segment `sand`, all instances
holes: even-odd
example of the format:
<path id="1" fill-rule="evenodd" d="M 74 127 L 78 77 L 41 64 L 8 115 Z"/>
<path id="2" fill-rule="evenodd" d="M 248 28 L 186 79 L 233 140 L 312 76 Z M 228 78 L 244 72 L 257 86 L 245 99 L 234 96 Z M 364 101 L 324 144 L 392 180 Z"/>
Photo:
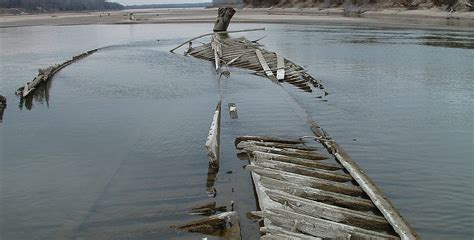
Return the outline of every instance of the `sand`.
<path id="1" fill-rule="evenodd" d="M 247 8 L 238 10 L 232 21 L 246 23 L 276 23 L 299 24 L 342 24 L 404 28 L 474 30 L 474 12 L 456 12 L 447 20 L 448 13 L 437 9 L 413 10 L 394 9 L 377 11 L 370 11 L 363 13 L 360 17 L 356 16 L 351 17 L 345 16 L 342 8 L 321 9 L 313 8 L 298 9 L 294 8 L 256 9 Z M 145 24 L 205 22 L 214 22 L 217 9 L 152 9 L 132 10 L 105 12 L 85 12 L 19 15 L 0 15 L 0 28 L 13 27 L 47 25 L 75 25 L 98 24 Z M 132 11 L 135 19 L 129 21 L 129 15 Z"/>

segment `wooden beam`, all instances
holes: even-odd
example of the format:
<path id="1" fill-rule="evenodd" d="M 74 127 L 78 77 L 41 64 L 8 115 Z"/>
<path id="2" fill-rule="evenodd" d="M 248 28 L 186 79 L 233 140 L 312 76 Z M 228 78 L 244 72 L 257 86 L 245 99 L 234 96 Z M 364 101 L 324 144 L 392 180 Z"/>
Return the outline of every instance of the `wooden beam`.
<path id="1" fill-rule="evenodd" d="M 277 79 L 279 80 L 283 80 L 285 76 L 285 70 L 284 59 L 281 55 L 277 54 L 276 53 L 277 61 Z"/>
<path id="2" fill-rule="evenodd" d="M 289 172 L 294 173 L 300 175 L 313 177 L 338 182 L 347 182 L 352 180 L 351 176 L 347 174 L 330 171 L 301 166 L 299 165 L 288 163 L 270 160 L 264 159 L 258 159 L 251 162 L 256 164 L 255 165 L 267 168 Z"/>
<path id="3" fill-rule="evenodd" d="M 274 75 L 264 58 L 260 50 L 259 49 L 255 49 L 256 54 L 259 61 L 262 67 L 265 72 L 265 73 L 269 79 L 275 82 L 277 82 L 277 80 Z"/>
<path id="4" fill-rule="evenodd" d="M 283 181 L 289 182 L 303 186 L 324 190 L 347 195 L 352 196 L 361 196 L 365 195 L 361 188 L 353 185 L 336 182 L 331 181 L 323 179 L 310 177 L 293 173 L 283 171 L 279 170 L 271 169 L 266 168 L 255 165 L 249 165 L 245 168 L 261 176 Z"/>
<path id="5" fill-rule="evenodd" d="M 251 155 L 258 159 L 265 159 L 282 162 L 290 163 L 299 165 L 307 167 L 314 168 L 322 169 L 331 171 L 343 169 L 342 165 L 311 160 L 301 158 L 291 157 L 283 155 L 276 154 L 257 151 L 253 151 L 252 150 Z"/>
<path id="6" fill-rule="evenodd" d="M 391 230 L 390 224 L 382 217 L 372 214 L 331 205 L 329 204 L 309 200 L 289 194 L 285 192 L 271 189 L 264 190 L 272 200 L 289 207 L 290 208 L 297 213 L 311 216 L 358 227 L 371 230 L 378 230 L 387 231 Z"/>
<path id="7" fill-rule="evenodd" d="M 243 136 L 240 136 L 236 137 L 235 144 L 236 147 L 241 141 L 248 141 L 252 140 L 252 141 L 271 142 L 277 143 L 294 144 L 302 143 L 304 142 L 299 139 L 292 139 L 276 137 L 264 136 L 254 136 L 247 135 Z"/>
<path id="8" fill-rule="evenodd" d="M 282 149 L 278 148 L 261 146 L 251 146 L 244 149 L 249 152 L 256 151 L 271 153 L 289 156 L 293 157 L 309 159 L 314 160 L 324 160 L 330 158 L 326 155 L 322 154 L 318 152 L 311 151 L 307 151 L 295 149 L 286 148 Z"/>
<path id="9" fill-rule="evenodd" d="M 220 155 L 220 130 L 221 108 L 221 100 L 219 99 L 218 103 L 215 110 L 208 137 L 207 138 L 205 146 L 207 150 L 210 164 L 215 167 L 218 167 L 219 163 Z"/>
<path id="10" fill-rule="evenodd" d="M 339 145 L 333 141 L 331 141 L 331 137 L 319 127 L 314 120 L 307 118 L 307 122 L 314 134 L 321 139 L 321 143 L 328 149 L 353 177 L 354 179 L 369 197 L 392 226 L 396 233 L 403 239 L 419 239 L 419 237 L 403 218 L 384 194 L 360 168 Z"/>
<path id="11" fill-rule="evenodd" d="M 299 185 L 299 184 L 288 182 L 278 180 L 262 176 L 261 175 L 260 180 L 263 186 L 269 189 L 278 190 L 285 192 L 292 195 L 300 197 L 306 199 L 316 201 L 333 205 L 347 208 L 355 210 L 372 211 L 377 209 L 373 203 L 369 200 L 362 198 L 358 197 L 354 197 L 346 195 L 323 190 L 313 188 Z"/>
<path id="12" fill-rule="evenodd" d="M 278 225 L 285 229 L 294 229 L 298 232 L 312 236 L 333 239 L 350 239 L 383 240 L 391 239 L 394 240 L 399 239 L 398 237 L 391 235 L 348 225 L 330 221 L 301 214 L 288 210 L 271 208 L 267 210 L 258 212 L 252 212 L 251 214 L 267 219 L 276 225 Z"/>

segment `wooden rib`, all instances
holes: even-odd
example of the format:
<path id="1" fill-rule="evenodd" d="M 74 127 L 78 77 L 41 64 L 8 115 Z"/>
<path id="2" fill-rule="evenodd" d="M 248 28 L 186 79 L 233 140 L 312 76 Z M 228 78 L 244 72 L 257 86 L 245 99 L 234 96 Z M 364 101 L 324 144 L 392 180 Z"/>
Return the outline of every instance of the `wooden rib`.
<path id="1" fill-rule="evenodd" d="M 259 49 L 256 49 L 255 51 L 258 59 L 262 67 L 265 72 L 265 73 L 270 80 L 275 81 L 277 80 L 274 75 L 267 63 L 264 57 Z"/>
<path id="2" fill-rule="evenodd" d="M 292 232 L 272 224 L 268 224 L 264 227 L 260 227 L 260 232 L 265 233 L 265 235 L 259 238 L 262 239 L 267 239 L 267 240 L 271 239 L 280 240 L 285 239 L 312 240 L 322 240 L 322 238 L 319 238 L 295 232 Z"/>
<path id="3" fill-rule="evenodd" d="M 236 146 L 242 141 L 256 141 L 271 142 L 280 143 L 291 144 L 295 144 L 304 143 L 299 139 L 290 139 L 277 137 L 263 136 L 254 136 L 246 135 L 244 136 L 238 136 L 235 140 L 235 146 Z"/>
<path id="4" fill-rule="evenodd" d="M 350 175 L 336 172 L 306 167 L 294 164 L 269 160 L 263 159 L 259 159 L 252 162 L 259 166 L 266 168 L 269 168 L 277 170 L 285 171 L 301 175 L 324 179 L 337 182 L 347 182 L 352 180 L 352 177 Z"/>
<path id="5" fill-rule="evenodd" d="M 268 153 L 258 151 L 254 151 L 250 153 L 258 159 L 265 159 L 295 164 L 308 167 L 321 169 L 333 171 L 343 169 L 342 165 L 330 163 L 325 163 L 318 161 L 311 160 L 300 158 L 290 157 L 283 155 Z"/>
<path id="6" fill-rule="evenodd" d="M 294 157 L 310 159 L 315 160 L 323 160 L 328 159 L 328 156 L 322 154 L 317 152 L 304 152 L 303 150 L 287 149 L 282 149 L 269 147 L 259 146 L 254 146 L 246 148 L 246 151 L 258 151 L 277 154 L 289 156 Z"/>
<path id="7" fill-rule="evenodd" d="M 287 210 L 271 208 L 266 211 L 256 212 L 252 212 L 252 214 L 270 220 L 273 224 L 278 225 L 285 229 L 294 229 L 299 232 L 305 234 L 318 237 L 334 239 L 351 239 L 376 240 L 399 239 L 398 237 L 391 235 L 348 225 L 300 214 Z"/>
<path id="8" fill-rule="evenodd" d="M 402 239 L 420 239 L 416 233 L 403 218 L 384 194 L 357 165 L 339 145 L 333 141 L 321 141 L 322 144 L 329 150 L 354 178 L 354 179 L 366 193 L 381 212 L 389 223 L 391 224 L 397 234 L 399 234 Z M 307 122 L 314 134 L 318 137 L 325 139 L 331 139 L 312 119 L 308 118 Z"/>
<path id="9" fill-rule="evenodd" d="M 360 187 L 349 184 L 340 183 L 318 178 L 307 177 L 307 176 L 286 172 L 279 170 L 265 168 L 260 166 L 253 165 L 249 165 L 245 168 L 251 171 L 261 176 L 262 176 L 282 181 L 285 181 L 304 186 L 324 190 L 347 195 L 352 196 L 361 196 L 365 195 Z"/>
<path id="10" fill-rule="evenodd" d="M 295 144 L 289 144 L 279 143 L 269 142 L 249 141 L 245 141 L 243 142 L 242 142 L 237 145 L 237 149 L 241 149 L 245 147 L 254 145 L 261 146 L 269 147 L 284 148 L 297 149 L 309 151 L 314 151 L 319 150 L 315 147 L 311 147 Z"/>
<path id="11" fill-rule="evenodd" d="M 298 185 L 294 183 L 282 181 L 261 176 L 260 181 L 264 187 L 270 189 L 279 190 L 288 193 L 292 195 L 311 200 L 333 205 L 347 208 L 357 210 L 371 211 L 376 209 L 375 205 L 369 200 L 358 197 L 354 197 L 346 195 L 322 190 Z"/>
<path id="12" fill-rule="evenodd" d="M 352 210 L 315 201 L 308 200 L 300 197 L 294 196 L 285 192 L 271 189 L 268 189 L 264 191 L 272 200 L 289 207 L 294 211 L 298 213 L 329 220 L 370 230 L 381 230 L 386 231 L 391 229 L 390 224 L 382 217 L 370 213 L 366 213 Z"/>

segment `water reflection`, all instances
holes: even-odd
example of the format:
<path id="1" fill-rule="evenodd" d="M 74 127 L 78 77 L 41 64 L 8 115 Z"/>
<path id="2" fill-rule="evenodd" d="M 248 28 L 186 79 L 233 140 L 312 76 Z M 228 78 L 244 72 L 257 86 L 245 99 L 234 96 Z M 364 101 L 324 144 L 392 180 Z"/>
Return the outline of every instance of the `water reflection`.
<path id="1" fill-rule="evenodd" d="M 31 94 L 25 97 L 20 97 L 19 108 L 23 109 L 24 106 L 27 110 L 32 110 L 34 106 L 34 102 L 36 102 L 42 104 L 46 103 L 47 108 L 49 108 L 49 97 L 50 97 L 49 93 L 51 86 L 52 82 L 52 78 L 50 81 L 44 82 L 38 85 L 35 91 Z"/>

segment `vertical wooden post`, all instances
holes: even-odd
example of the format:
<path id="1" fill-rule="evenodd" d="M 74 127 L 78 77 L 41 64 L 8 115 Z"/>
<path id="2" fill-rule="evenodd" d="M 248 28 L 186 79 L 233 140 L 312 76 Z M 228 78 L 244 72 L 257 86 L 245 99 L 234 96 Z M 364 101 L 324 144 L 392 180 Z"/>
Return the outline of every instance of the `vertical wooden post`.
<path id="1" fill-rule="evenodd" d="M 235 13 L 236 12 L 234 8 L 229 7 L 225 7 L 223 8 L 219 8 L 218 11 L 218 15 L 216 19 L 213 31 L 216 32 L 227 31 L 227 29 L 233 16 Z"/>

